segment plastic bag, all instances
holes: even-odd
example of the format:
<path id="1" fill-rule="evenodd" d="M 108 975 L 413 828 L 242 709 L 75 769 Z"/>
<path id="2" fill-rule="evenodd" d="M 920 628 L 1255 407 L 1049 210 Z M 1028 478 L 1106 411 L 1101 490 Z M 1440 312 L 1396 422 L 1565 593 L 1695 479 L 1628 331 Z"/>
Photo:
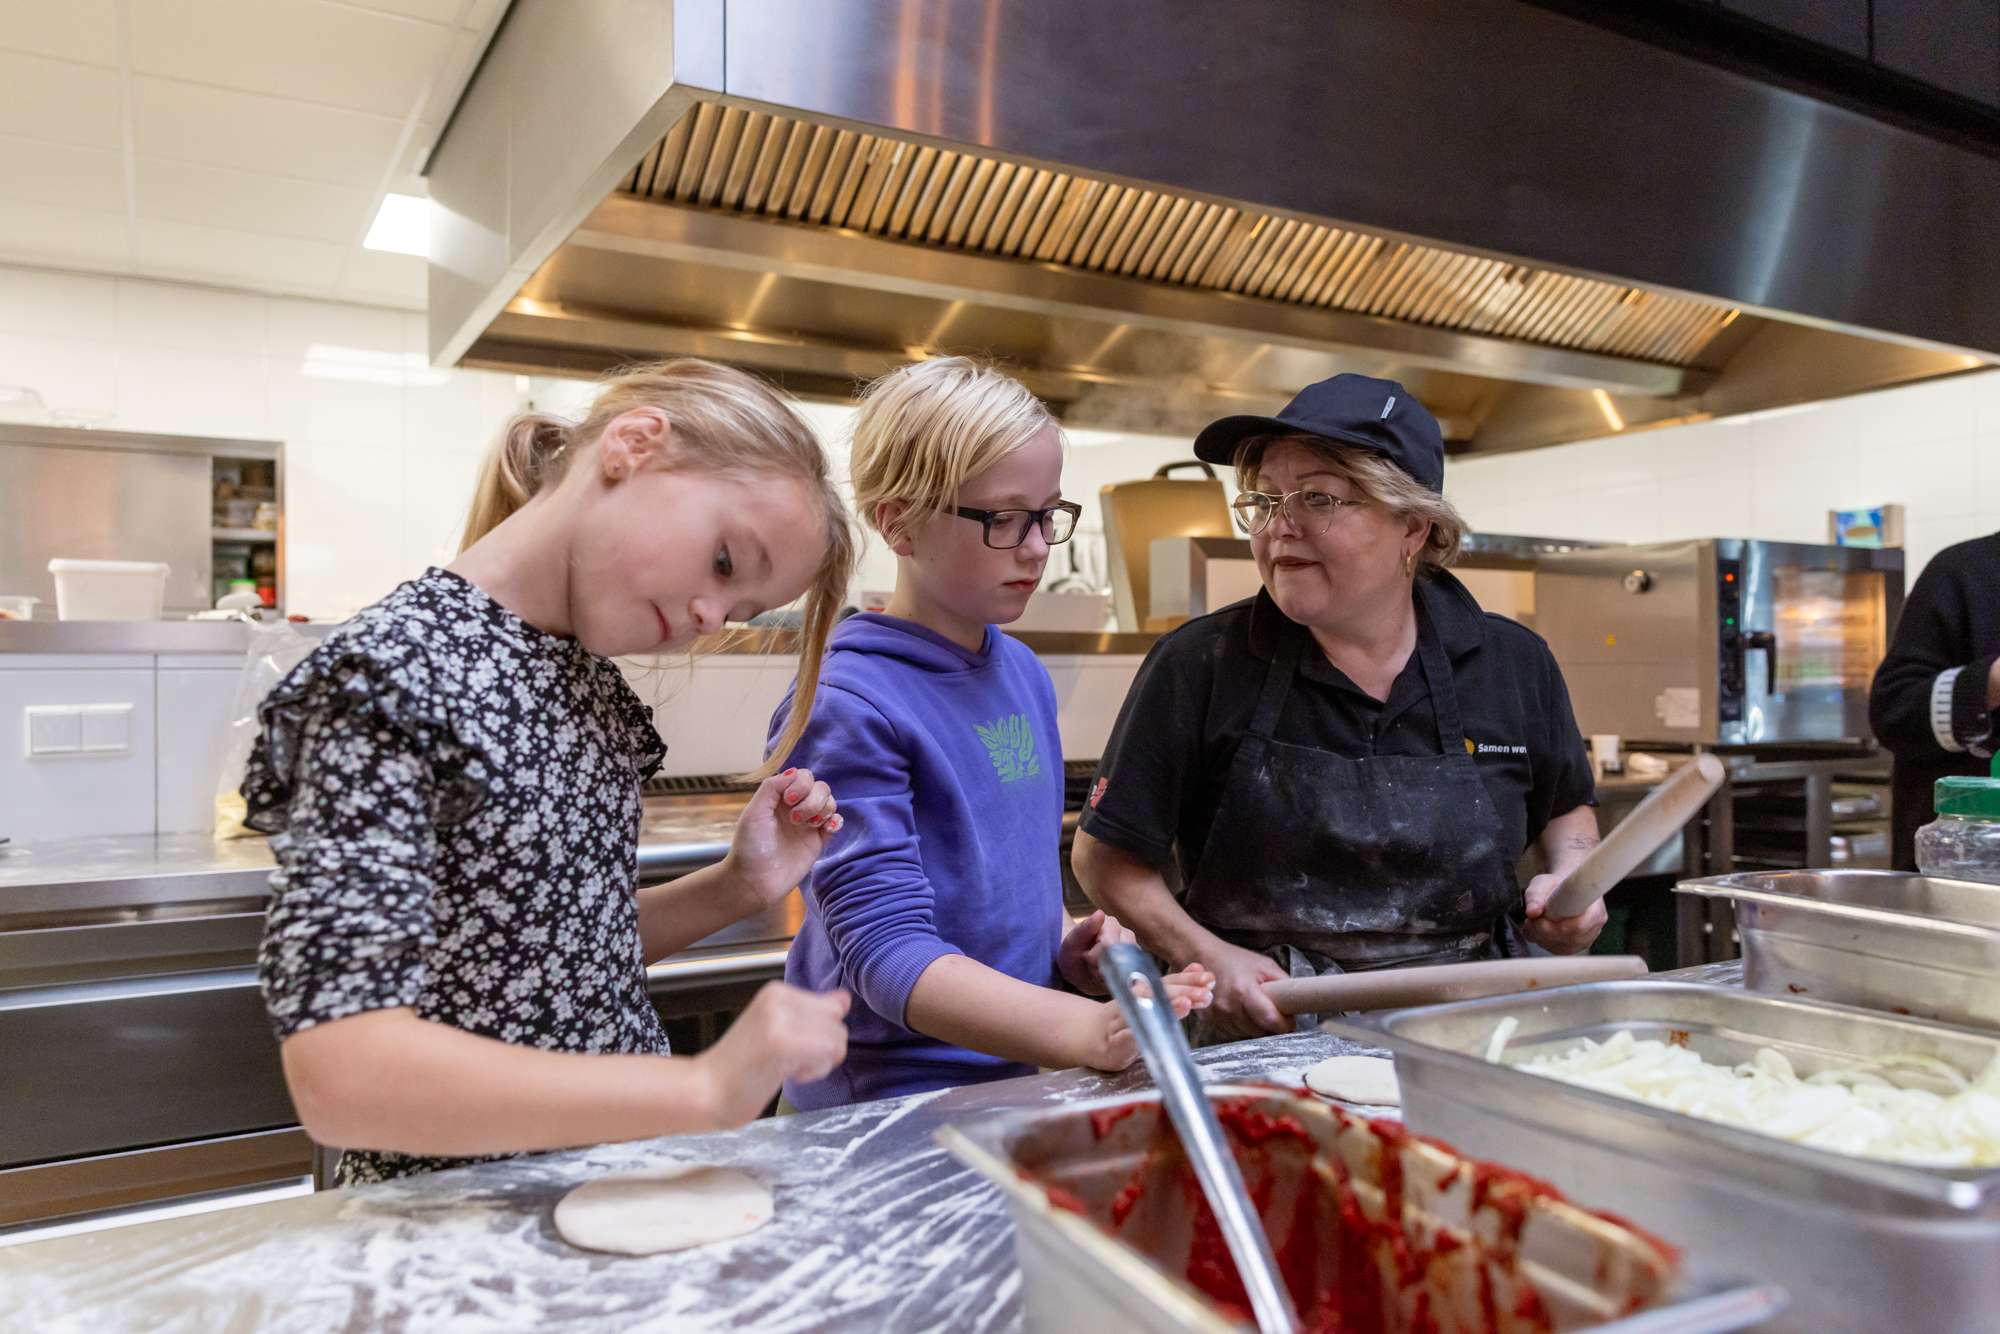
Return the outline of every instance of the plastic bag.
<path id="1" fill-rule="evenodd" d="M 240 791 L 250 755 L 260 731 L 258 708 L 269 692 L 318 646 L 319 640 L 302 632 L 289 622 L 250 625 L 246 661 L 232 701 L 228 734 L 214 800 L 214 837 L 216 841 L 259 836 L 244 823 L 248 811 Z"/>

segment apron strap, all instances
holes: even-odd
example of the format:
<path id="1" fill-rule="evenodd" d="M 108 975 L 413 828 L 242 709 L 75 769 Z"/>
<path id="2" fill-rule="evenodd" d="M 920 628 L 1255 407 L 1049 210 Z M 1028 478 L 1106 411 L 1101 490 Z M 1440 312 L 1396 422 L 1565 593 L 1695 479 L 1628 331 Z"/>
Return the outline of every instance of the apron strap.
<path id="1" fill-rule="evenodd" d="M 1418 640 L 1417 649 L 1419 660 L 1431 698 L 1441 755 L 1465 754 L 1466 739 L 1450 662 L 1423 600 L 1426 593 L 1420 587 L 1417 591 Z"/>
<path id="2" fill-rule="evenodd" d="M 1265 676 L 1247 734 L 1268 740 L 1274 739 L 1279 718 L 1295 677 L 1300 655 L 1300 632 L 1309 633 L 1288 620 L 1281 628 L 1280 640 Z"/>

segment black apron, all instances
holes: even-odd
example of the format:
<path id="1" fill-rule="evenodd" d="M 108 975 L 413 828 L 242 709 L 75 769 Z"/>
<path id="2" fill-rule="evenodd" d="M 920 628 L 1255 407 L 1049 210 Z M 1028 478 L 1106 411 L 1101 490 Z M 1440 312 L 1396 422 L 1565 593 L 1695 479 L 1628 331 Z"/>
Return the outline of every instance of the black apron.
<path id="1" fill-rule="evenodd" d="M 1226 941 L 1264 954 L 1293 976 L 1523 955 L 1527 947 L 1509 915 L 1522 903 L 1514 871 L 1521 831 L 1497 812 L 1467 745 L 1450 664 L 1430 618 L 1419 611 L 1416 653 L 1430 693 L 1441 752 L 1435 756 L 1351 756 L 1281 741 L 1273 736 L 1309 634 L 1284 633 L 1269 668 L 1248 730 L 1233 760 L 1208 841 L 1184 903 L 1191 917 Z"/>

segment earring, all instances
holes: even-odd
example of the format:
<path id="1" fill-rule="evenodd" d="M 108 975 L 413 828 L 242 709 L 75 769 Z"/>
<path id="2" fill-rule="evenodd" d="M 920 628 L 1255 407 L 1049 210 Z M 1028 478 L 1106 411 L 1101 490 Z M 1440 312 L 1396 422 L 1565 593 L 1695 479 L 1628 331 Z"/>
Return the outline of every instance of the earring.
<path id="1" fill-rule="evenodd" d="M 1406 577 L 1413 577 L 1416 560 L 1416 554 L 1412 552 L 1406 554 L 1403 561 L 1403 568 Z"/>

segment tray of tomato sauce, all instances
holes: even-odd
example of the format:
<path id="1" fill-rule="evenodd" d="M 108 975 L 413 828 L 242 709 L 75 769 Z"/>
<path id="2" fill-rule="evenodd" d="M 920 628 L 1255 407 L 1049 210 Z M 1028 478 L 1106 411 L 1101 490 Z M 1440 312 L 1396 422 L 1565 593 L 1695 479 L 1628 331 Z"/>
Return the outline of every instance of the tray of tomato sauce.
<path id="1" fill-rule="evenodd" d="M 1785 1295 L 1775 1287 L 1688 1270 L 1675 1247 L 1619 1219 L 1571 1202 L 1553 1187 L 1498 1164 L 1474 1160 L 1388 1120 L 1367 1119 L 1297 1090 L 1230 1084 L 1208 1088 L 1305 1329 L 1330 1334 L 1542 1334 L 1588 1328 L 1632 1334 L 1690 1334 L 1746 1328 L 1780 1311 Z M 1000 1115 L 939 1130 L 939 1142 L 1006 1194 L 1015 1222 L 1028 1330 L 1220 1331 L 1255 1327 L 1244 1288 L 1156 1093 Z"/>

